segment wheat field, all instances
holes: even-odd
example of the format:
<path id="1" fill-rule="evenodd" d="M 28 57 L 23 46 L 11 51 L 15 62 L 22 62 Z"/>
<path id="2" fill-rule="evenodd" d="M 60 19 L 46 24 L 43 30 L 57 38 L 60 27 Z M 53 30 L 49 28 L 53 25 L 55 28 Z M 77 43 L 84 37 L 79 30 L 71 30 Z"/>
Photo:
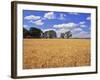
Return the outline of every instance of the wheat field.
<path id="1" fill-rule="evenodd" d="M 65 67 L 69 67 L 86 66 L 90 66 L 91 61 L 90 58 L 91 57 L 90 52 L 90 39 L 24 39 L 23 47 L 24 52 L 23 59 L 23 69 L 41 68 L 48 68 Z"/>

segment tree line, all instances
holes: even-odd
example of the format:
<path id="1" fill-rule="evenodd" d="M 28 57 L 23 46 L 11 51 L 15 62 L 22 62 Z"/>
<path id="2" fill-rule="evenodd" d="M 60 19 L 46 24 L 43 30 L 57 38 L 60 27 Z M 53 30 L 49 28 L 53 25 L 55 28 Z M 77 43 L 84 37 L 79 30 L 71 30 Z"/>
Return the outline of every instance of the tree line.
<path id="1" fill-rule="evenodd" d="M 32 27 L 28 30 L 25 28 L 23 28 L 23 38 L 57 38 L 57 33 L 53 30 L 49 30 L 44 32 L 40 29 L 33 27 Z M 62 33 L 60 34 L 60 38 L 67 38 L 67 39 L 72 37 L 72 35 L 71 31 L 66 31 L 68 32 Z"/>

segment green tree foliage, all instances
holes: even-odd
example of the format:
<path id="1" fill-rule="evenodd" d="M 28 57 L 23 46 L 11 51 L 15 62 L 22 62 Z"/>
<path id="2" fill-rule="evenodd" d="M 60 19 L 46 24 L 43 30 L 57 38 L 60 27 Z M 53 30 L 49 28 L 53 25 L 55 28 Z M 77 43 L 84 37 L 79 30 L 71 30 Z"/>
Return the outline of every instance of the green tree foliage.
<path id="1" fill-rule="evenodd" d="M 43 33 L 42 30 L 37 28 L 31 27 L 29 30 L 30 34 L 32 37 L 33 38 L 40 38 L 41 37 L 41 33 Z"/>
<path id="2" fill-rule="evenodd" d="M 62 33 L 61 33 L 60 37 L 63 38 L 64 38 L 64 35 L 66 34 Z"/>
<path id="3" fill-rule="evenodd" d="M 65 37 L 67 38 L 71 38 L 72 36 L 72 35 L 71 31 L 67 31 L 66 33 L 65 31 Z"/>
<path id="4" fill-rule="evenodd" d="M 47 38 L 56 38 L 57 36 L 55 31 L 53 30 L 48 30 L 50 31 L 46 31 L 44 34 L 44 37 Z"/>
<path id="5" fill-rule="evenodd" d="M 72 37 L 72 35 L 71 31 L 68 31 L 64 33 L 61 33 L 60 37 L 63 38 L 67 38 L 67 39 Z"/>
<path id="6" fill-rule="evenodd" d="M 30 34 L 28 30 L 24 28 L 23 29 L 23 38 L 28 38 L 26 37 L 30 35 Z"/>

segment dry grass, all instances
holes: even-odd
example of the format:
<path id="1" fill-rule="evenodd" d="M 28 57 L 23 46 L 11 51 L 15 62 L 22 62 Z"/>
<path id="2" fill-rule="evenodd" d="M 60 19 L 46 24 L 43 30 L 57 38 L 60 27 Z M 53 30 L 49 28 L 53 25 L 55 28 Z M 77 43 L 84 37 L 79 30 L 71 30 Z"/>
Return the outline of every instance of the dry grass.
<path id="1" fill-rule="evenodd" d="M 24 39 L 24 61 L 23 68 L 25 69 L 40 68 L 48 68 L 63 67 L 69 67 L 84 66 L 89 66 L 90 64 L 90 40 L 88 39 Z"/>

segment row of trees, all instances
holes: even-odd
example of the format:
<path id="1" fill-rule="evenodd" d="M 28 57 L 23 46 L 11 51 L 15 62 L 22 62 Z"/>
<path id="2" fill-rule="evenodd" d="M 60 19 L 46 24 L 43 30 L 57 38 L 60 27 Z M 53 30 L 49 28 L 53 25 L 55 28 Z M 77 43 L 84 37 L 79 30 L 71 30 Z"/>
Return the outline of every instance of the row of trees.
<path id="1" fill-rule="evenodd" d="M 72 35 L 71 31 L 66 31 L 68 32 L 63 33 L 62 32 L 60 37 L 63 38 L 68 38 L 72 37 Z"/>
<path id="2" fill-rule="evenodd" d="M 32 27 L 28 30 L 24 28 L 23 29 L 23 37 L 26 38 L 57 38 L 57 35 L 55 31 L 53 30 L 46 31 L 44 32 L 40 29 L 33 27 Z M 61 33 L 60 38 L 68 38 L 72 37 L 72 35 L 71 31 L 68 31 L 64 33 Z"/>
<path id="3" fill-rule="evenodd" d="M 31 27 L 29 30 L 28 30 L 24 28 L 23 29 L 23 37 L 26 38 L 40 38 L 41 37 L 41 33 L 43 33 L 41 29 L 40 31 L 40 29 Z"/>

